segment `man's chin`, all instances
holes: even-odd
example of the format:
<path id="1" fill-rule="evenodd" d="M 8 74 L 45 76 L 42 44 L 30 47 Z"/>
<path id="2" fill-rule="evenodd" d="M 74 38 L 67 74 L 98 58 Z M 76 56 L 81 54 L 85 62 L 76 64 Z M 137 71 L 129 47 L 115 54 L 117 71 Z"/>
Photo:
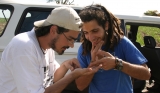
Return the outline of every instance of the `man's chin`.
<path id="1" fill-rule="evenodd" d="M 61 55 L 64 54 L 64 51 L 55 51 L 59 54 L 57 55 Z"/>
<path id="2" fill-rule="evenodd" d="M 59 55 L 61 55 L 65 52 L 63 50 L 59 51 L 59 50 L 55 48 L 51 48 Z"/>

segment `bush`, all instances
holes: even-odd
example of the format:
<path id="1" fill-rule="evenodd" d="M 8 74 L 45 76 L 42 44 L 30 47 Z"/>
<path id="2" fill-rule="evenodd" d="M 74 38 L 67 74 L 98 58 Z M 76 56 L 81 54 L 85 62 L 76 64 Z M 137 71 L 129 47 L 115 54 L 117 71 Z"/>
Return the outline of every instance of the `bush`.
<path id="1" fill-rule="evenodd" d="M 160 13 L 156 10 L 149 10 L 144 13 L 145 15 L 154 16 L 159 16 L 160 18 Z"/>

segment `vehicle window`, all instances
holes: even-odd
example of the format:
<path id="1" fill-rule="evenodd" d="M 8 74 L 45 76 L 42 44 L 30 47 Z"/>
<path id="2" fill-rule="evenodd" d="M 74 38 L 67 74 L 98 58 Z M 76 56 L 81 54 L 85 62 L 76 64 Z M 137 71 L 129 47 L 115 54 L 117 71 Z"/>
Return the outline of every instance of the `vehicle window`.
<path id="1" fill-rule="evenodd" d="M 160 47 L 160 37 L 159 39 L 160 33 L 160 25 L 156 24 L 158 25 L 148 24 L 139 24 L 135 25 L 137 24 L 132 25 L 134 24 L 129 25 L 129 24 L 125 27 L 127 27 L 127 32 L 131 31 L 132 35 L 132 39 L 134 42 L 138 42 L 142 45 L 140 46 L 144 46 L 144 42 L 143 37 L 146 36 L 151 36 L 155 39 L 156 43 L 156 47 Z"/>
<path id="2" fill-rule="evenodd" d="M 136 42 L 140 42 L 143 46 L 144 45 L 143 38 L 141 37 L 147 36 L 151 36 L 155 39 L 157 48 L 159 46 L 160 48 L 160 37 L 159 39 L 160 33 L 160 28 L 156 27 L 143 26 L 139 26 L 137 36 L 137 38 L 140 38 L 136 40 L 138 41 Z"/>
<path id="3" fill-rule="evenodd" d="M 41 11 L 43 12 L 35 11 L 28 11 L 25 16 L 23 23 L 20 30 L 20 33 L 26 32 L 31 30 L 34 26 L 34 24 L 33 23 L 38 20 L 41 20 L 46 19 L 50 12 L 45 12 Z"/>
<path id="4" fill-rule="evenodd" d="M 9 19 L 11 16 L 12 11 L 13 7 L 6 5 L 0 5 L 0 36 L 2 36 L 2 35 L 9 20 Z"/>

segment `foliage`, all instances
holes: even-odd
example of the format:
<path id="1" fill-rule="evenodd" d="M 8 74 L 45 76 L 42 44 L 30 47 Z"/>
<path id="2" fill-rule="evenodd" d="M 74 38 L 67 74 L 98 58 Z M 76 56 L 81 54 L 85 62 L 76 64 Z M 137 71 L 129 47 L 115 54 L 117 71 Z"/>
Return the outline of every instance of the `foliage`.
<path id="1" fill-rule="evenodd" d="M 0 23 L 3 23 L 7 21 L 3 18 L 0 18 Z"/>
<path id="2" fill-rule="evenodd" d="M 47 3 L 53 2 L 54 1 L 58 4 L 60 4 L 71 5 L 74 1 L 75 0 L 70 1 L 70 0 L 48 0 Z"/>
<path id="3" fill-rule="evenodd" d="M 149 10 L 144 13 L 145 15 L 154 16 L 160 16 L 160 13 L 156 10 Z"/>
<path id="4" fill-rule="evenodd" d="M 139 26 L 137 36 L 137 40 L 135 40 L 141 44 L 141 46 L 145 46 L 144 45 L 143 37 L 146 36 L 151 36 L 155 38 L 157 44 L 155 45 L 158 47 L 160 47 L 160 28 L 156 27 L 151 27 L 143 26 Z M 127 30 L 128 32 L 130 28 L 131 27 L 127 25 Z"/>
<path id="5" fill-rule="evenodd" d="M 6 20 L 4 18 L 0 18 L 0 36 L 6 24 Z"/>

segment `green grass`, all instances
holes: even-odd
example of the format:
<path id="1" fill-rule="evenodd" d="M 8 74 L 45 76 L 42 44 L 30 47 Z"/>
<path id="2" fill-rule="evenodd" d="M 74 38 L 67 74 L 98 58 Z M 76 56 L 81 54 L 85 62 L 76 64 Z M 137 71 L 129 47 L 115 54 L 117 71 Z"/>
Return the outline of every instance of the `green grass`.
<path id="1" fill-rule="evenodd" d="M 160 28 L 154 27 L 141 26 L 138 28 L 137 39 L 136 41 L 140 43 L 142 47 L 143 45 L 144 47 L 144 43 L 143 38 L 145 36 L 151 36 L 155 38 L 157 45 L 157 47 L 160 47 Z M 129 31 L 129 27 L 130 28 L 127 24 L 127 31 Z"/>
<path id="2" fill-rule="evenodd" d="M 5 23 L 7 21 L 3 18 L 0 18 L 0 23 Z"/>
<path id="3" fill-rule="evenodd" d="M 2 32 L 6 23 L 6 20 L 4 18 L 0 18 L 0 36 Z"/>

